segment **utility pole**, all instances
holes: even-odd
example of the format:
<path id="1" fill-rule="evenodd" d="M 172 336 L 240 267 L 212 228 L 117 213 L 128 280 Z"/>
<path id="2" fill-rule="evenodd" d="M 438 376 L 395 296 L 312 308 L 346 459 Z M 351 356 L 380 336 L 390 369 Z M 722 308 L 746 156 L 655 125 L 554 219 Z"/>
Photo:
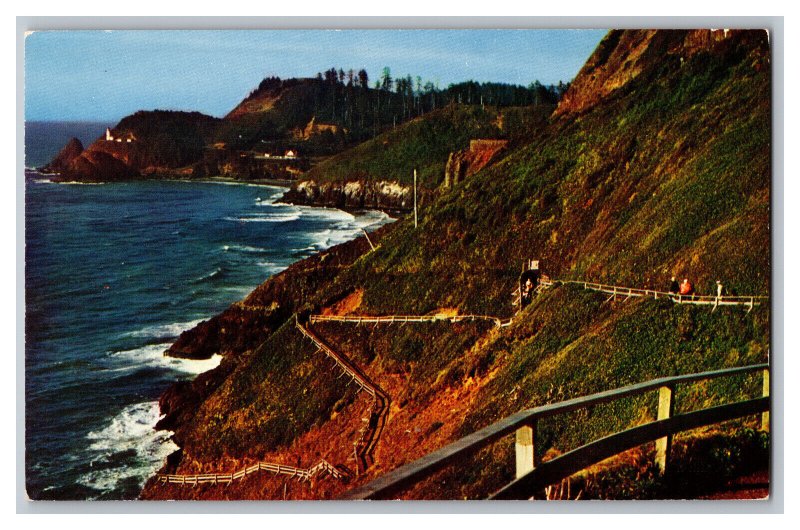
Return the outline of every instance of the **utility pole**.
<path id="1" fill-rule="evenodd" d="M 414 172 L 414 219 L 415 227 L 416 229 L 418 224 L 417 203 L 417 171 L 415 167 Z"/>

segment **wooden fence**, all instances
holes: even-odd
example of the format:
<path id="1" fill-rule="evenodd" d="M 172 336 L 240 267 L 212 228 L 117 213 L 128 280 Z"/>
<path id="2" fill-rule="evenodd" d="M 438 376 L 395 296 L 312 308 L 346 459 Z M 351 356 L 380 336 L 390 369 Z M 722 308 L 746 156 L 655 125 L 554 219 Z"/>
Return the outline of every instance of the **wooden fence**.
<path id="1" fill-rule="evenodd" d="M 389 410 L 390 398 L 386 392 L 373 382 L 343 355 L 335 351 L 329 346 L 308 327 L 303 325 L 296 318 L 296 326 L 304 336 L 308 338 L 324 353 L 336 363 L 337 367 L 342 370 L 340 377 L 346 375 L 355 383 L 360 391 L 364 391 L 371 396 L 373 400 L 369 417 L 364 419 L 364 424 L 359 432 L 359 437 L 354 444 L 354 456 L 356 460 L 357 470 L 364 470 L 372 464 L 372 453 L 382 432 L 385 425 Z"/>
<path id="2" fill-rule="evenodd" d="M 737 296 L 688 295 L 683 295 L 648 289 L 642 289 L 575 280 L 541 280 L 541 286 L 550 287 L 557 283 L 582 285 L 585 289 L 595 290 L 611 295 L 610 298 L 617 299 L 617 297 L 644 297 L 669 299 L 676 303 L 714 306 L 714 308 L 721 306 L 745 306 L 752 310 L 755 305 L 759 305 L 770 298 L 763 295 Z"/>
<path id="3" fill-rule="evenodd" d="M 451 465 L 456 465 L 467 456 L 511 433 L 516 433 L 516 478 L 489 498 L 496 499 L 526 499 L 550 484 L 554 484 L 588 466 L 647 442 L 656 441 L 656 463 L 664 471 L 668 464 L 672 436 L 676 433 L 741 417 L 761 413 L 762 429 L 768 429 L 769 417 L 769 364 L 758 364 L 749 366 L 662 378 L 521 411 L 404 466 L 346 494 L 343 499 L 371 499 L 390 498 L 410 486 Z M 659 393 L 658 413 L 655 421 L 619 432 L 589 443 L 542 464 L 538 462 L 535 435 L 538 420 L 567 413 L 655 390 Z M 673 416 L 674 403 L 673 398 L 676 385 L 761 371 L 764 379 L 762 397 L 685 413 Z"/>
<path id="4" fill-rule="evenodd" d="M 487 315 L 450 315 L 437 314 L 433 315 L 391 315 L 377 316 L 355 315 L 346 316 L 334 315 L 310 315 L 310 323 L 325 322 L 345 322 L 361 324 L 402 323 L 441 322 L 459 323 L 458 322 L 490 321 L 499 327 L 507 326 L 511 321 L 511 319 L 502 319 L 499 317 Z"/>
<path id="5" fill-rule="evenodd" d="M 306 469 L 280 464 L 264 462 L 260 462 L 232 473 L 218 473 L 187 475 L 183 474 L 157 474 L 158 483 L 165 484 L 196 485 L 205 483 L 214 484 L 228 484 L 235 480 L 241 479 L 248 475 L 261 471 L 271 472 L 275 474 L 283 474 L 299 480 L 309 480 L 315 476 L 327 474 L 338 479 L 344 478 L 345 474 L 325 460 L 321 460 L 316 465 Z"/>

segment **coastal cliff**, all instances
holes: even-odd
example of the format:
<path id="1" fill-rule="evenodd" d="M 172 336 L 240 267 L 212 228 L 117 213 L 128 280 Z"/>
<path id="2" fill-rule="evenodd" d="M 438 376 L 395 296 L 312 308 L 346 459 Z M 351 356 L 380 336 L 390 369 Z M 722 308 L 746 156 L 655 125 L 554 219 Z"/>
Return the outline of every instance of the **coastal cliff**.
<path id="1" fill-rule="evenodd" d="M 53 161 L 41 170 L 46 173 L 55 173 L 53 181 L 75 181 L 100 182 L 164 176 L 192 176 L 195 172 L 193 164 L 202 159 L 205 144 L 217 122 L 215 118 L 195 112 L 158 111 L 141 111 L 125 118 L 86 148 L 72 140 Z"/>
<path id="2" fill-rule="evenodd" d="M 326 182 L 318 183 L 313 180 L 306 180 L 292 185 L 281 200 L 288 203 L 332 207 L 344 209 L 375 209 L 395 211 L 407 211 L 413 209 L 413 190 L 408 186 L 403 186 L 396 182 L 364 180 L 351 180 L 343 182 Z"/>
<path id="3" fill-rule="evenodd" d="M 223 354 L 221 366 L 190 383 L 175 385 L 162 397 L 163 427 L 172 430 L 181 449 L 161 470 L 178 474 L 229 473 L 261 461 L 309 468 L 321 459 L 351 470 L 348 481 L 330 478 L 297 483 L 263 473 L 224 485 L 207 484 L 194 487 L 148 481 L 141 495 L 146 499 L 330 499 L 516 411 L 657 377 L 768 361 L 771 315 L 767 304 L 750 311 L 722 307 L 714 312 L 661 299 L 618 300 L 571 285 L 555 286 L 516 315 L 510 294 L 517 284 L 520 263 L 536 258 L 552 278 L 593 281 L 661 290 L 671 275 L 690 275 L 698 291 L 711 294 L 717 279 L 739 294 L 770 294 L 770 90 L 769 45 L 764 31 L 612 31 L 591 56 L 549 122 L 516 138 L 514 147 L 497 153 L 476 173 L 431 197 L 421 210 L 419 226 L 405 218 L 370 236 L 375 249 L 362 237 L 298 263 L 264 283 L 239 304 L 182 335 L 168 354 L 195 357 Z M 297 330 L 293 315 L 309 315 L 475 314 L 514 319 L 512 325 L 498 330 L 483 322 L 361 326 L 344 323 L 315 323 L 315 332 L 353 362 L 391 398 L 384 429 L 376 444 L 371 467 L 354 473 L 353 446 L 370 412 L 358 393 L 333 371 L 320 349 Z M 508 478 L 507 451 L 492 448 L 402 495 L 430 499 L 478 498 L 494 491 Z M 579 418 L 543 424 L 537 436 L 556 454 L 582 441 L 653 418 L 648 402 L 632 400 L 612 410 L 595 410 Z M 346 205 L 407 204 L 406 179 L 389 184 L 328 185 L 296 185 L 288 196 Z M 681 399 L 684 407 L 744 395 L 748 386 L 733 382 L 701 388 Z M 437 161 L 436 185 L 442 182 L 449 147 Z M 369 149 L 406 149 L 398 136 L 398 145 L 373 143 Z"/>

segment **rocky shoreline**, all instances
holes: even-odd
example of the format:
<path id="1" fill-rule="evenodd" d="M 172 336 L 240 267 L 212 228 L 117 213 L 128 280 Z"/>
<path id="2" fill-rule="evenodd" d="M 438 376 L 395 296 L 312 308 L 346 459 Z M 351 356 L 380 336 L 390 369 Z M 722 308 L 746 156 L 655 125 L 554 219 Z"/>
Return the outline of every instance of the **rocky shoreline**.
<path id="1" fill-rule="evenodd" d="M 393 212 L 403 212 L 413 210 L 413 190 L 408 186 L 403 186 L 396 182 L 384 181 L 369 181 L 361 179 L 336 182 L 323 182 L 319 183 L 313 180 L 307 180 L 294 183 L 281 200 L 293 204 L 332 207 L 348 210 L 361 209 L 372 209 Z"/>
<path id="2" fill-rule="evenodd" d="M 154 427 L 158 430 L 173 431 L 172 439 L 181 449 L 169 456 L 160 472 L 173 472 L 183 459 L 183 447 L 192 428 L 194 418 L 204 401 L 232 376 L 256 347 L 266 340 L 295 314 L 304 314 L 320 310 L 321 305 L 310 303 L 304 293 L 317 291 L 322 285 L 326 285 L 345 267 L 349 266 L 371 249 L 364 236 L 356 238 L 294 263 L 282 272 L 269 278 L 253 290 L 244 300 L 233 304 L 221 313 L 201 322 L 193 328 L 183 332 L 164 354 L 168 356 L 192 359 L 206 359 L 215 354 L 221 354 L 223 359 L 219 366 L 199 375 L 193 380 L 175 382 L 162 393 L 159 399 L 159 406 L 162 417 Z M 392 225 L 387 225 L 371 233 L 370 237 L 375 245 L 392 230 Z M 154 493 L 152 479 L 143 487 L 143 496 Z M 340 295 L 332 292 L 324 303 L 330 303 Z"/>

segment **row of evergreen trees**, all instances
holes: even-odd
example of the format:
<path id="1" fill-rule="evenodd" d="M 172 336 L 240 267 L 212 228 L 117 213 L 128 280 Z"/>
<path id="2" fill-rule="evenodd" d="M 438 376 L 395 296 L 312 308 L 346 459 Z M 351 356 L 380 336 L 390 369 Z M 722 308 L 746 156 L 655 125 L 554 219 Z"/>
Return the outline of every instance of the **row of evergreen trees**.
<path id="1" fill-rule="evenodd" d="M 555 104 L 570 85 L 561 81 L 556 85 L 544 85 L 537 80 L 526 86 L 503 83 L 488 82 L 480 83 L 472 80 L 448 85 L 446 89 L 441 89 L 431 81 L 423 81 L 421 76 L 413 77 L 409 74 L 399 77 L 393 78 L 389 67 L 384 67 L 379 78 L 374 81 L 373 89 L 389 94 L 393 93 L 400 97 L 406 119 L 413 113 L 417 115 L 451 103 L 491 105 L 496 106 L 525 106 L 539 104 Z M 350 69 L 346 72 L 342 69 L 331 68 L 323 73 L 317 73 L 317 81 L 333 87 L 348 89 L 370 89 L 369 77 L 365 69 L 357 71 Z"/>
<path id="2" fill-rule="evenodd" d="M 241 143 L 250 144 L 258 138 L 284 137 L 291 128 L 302 126 L 313 116 L 320 123 L 334 123 L 347 130 L 345 138 L 318 138 L 326 143 L 344 144 L 363 141 L 401 123 L 451 104 L 461 104 L 500 107 L 542 105 L 554 105 L 568 88 L 568 84 L 544 85 L 537 81 L 525 86 L 502 83 L 483 83 L 468 81 L 450 85 L 442 89 L 431 82 L 410 75 L 394 78 L 389 67 L 384 67 L 379 78 L 371 81 L 366 70 L 342 69 L 331 68 L 310 79 L 282 79 L 278 77 L 266 77 L 248 97 L 255 97 L 267 91 L 280 94 L 284 103 L 273 110 L 268 123 L 262 121 L 253 128 L 252 134 L 245 134 Z M 243 131 L 240 123 L 235 132 L 240 136 Z"/>

